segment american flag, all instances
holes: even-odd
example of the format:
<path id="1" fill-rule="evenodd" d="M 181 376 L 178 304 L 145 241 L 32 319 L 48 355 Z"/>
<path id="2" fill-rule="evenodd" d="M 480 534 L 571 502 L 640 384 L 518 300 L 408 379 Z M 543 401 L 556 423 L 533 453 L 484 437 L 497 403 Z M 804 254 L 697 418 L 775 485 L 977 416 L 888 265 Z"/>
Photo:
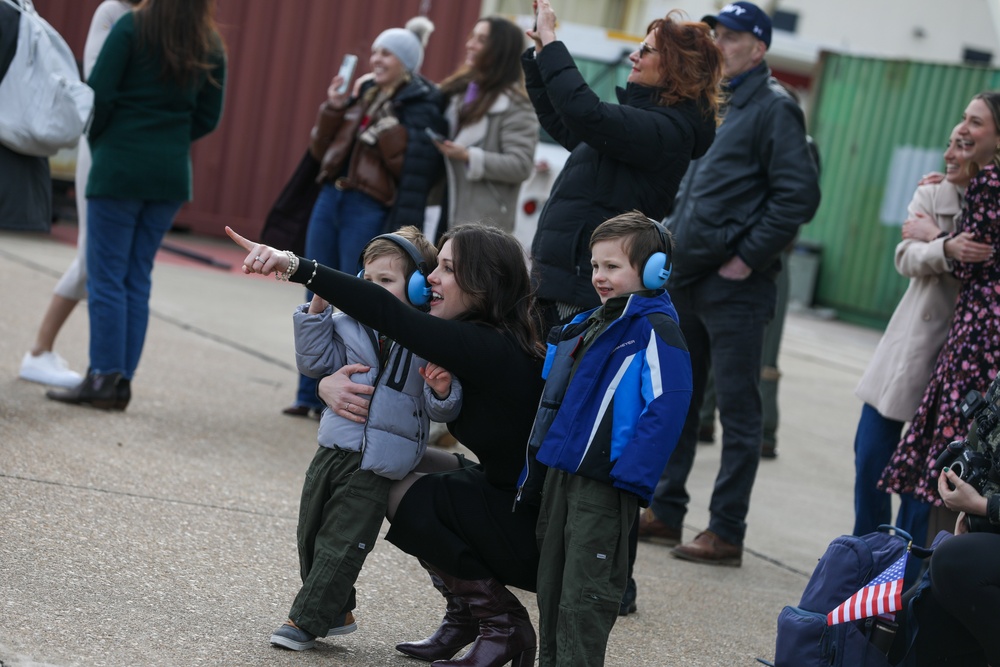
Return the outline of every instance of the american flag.
<path id="1" fill-rule="evenodd" d="M 873 616 L 890 614 L 902 608 L 902 599 L 903 581 L 908 554 L 906 551 L 903 556 L 869 583 L 827 615 L 827 625 L 834 625 L 845 622 L 854 621 Z"/>

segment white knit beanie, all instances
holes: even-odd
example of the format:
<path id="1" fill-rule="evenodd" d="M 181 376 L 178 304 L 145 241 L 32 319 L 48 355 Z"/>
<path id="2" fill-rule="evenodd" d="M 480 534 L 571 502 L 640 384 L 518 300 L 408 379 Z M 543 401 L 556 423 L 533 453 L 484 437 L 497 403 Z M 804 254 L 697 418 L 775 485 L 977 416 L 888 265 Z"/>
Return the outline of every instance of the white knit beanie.
<path id="1" fill-rule="evenodd" d="M 389 51 L 398 58 L 406 70 L 410 72 L 418 72 L 423 59 L 424 48 L 434 27 L 433 23 L 425 17 L 420 16 L 412 18 L 408 21 L 405 28 L 392 28 L 384 31 L 373 41 L 372 48 L 383 48 Z"/>

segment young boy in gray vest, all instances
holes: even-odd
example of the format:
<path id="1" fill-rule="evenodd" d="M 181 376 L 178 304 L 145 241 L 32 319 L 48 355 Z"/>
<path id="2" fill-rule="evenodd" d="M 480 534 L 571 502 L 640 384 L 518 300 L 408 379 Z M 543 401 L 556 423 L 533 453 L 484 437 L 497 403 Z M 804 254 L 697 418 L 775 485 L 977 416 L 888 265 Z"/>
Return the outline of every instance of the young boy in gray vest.
<path id="1" fill-rule="evenodd" d="M 670 270 L 671 237 L 665 227 L 636 211 L 614 217 L 598 226 L 591 237 L 592 283 L 603 305 L 578 315 L 570 323 L 550 331 L 544 373 L 546 382 L 528 447 L 528 463 L 521 480 L 518 502 L 541 502 L 536 532 L 540 553 L 537 586 L 539 612 L 538 653 L 540 667 L 603 665 L 608 636 L 617 617 L 627 578 L 629 533 L 639 505 L 648 505 L 660 476 L 678 439 L 687 414 L 692 388 L 690 359 L 671 300 L 663 288 Z"/>
<path id="2" fill-rule="evenodd" d="M 364 364 L 371 369 L 352 380 L 373 386 L 367 422 L 359 423 L 338 415 L 328 407 L 322 413 L 318 434 L 319 448 L 307 472 L 302 492 L 297 532 L 302 585 L 292 605 L 288 620 L 271 634 L 271 645 L 299 651 L 314 648 L 316 637 L 346 635 L 357 628 L 352 612 L 357 603 L 354 585 L 364 561 L 375 544 L 386 511 L 391 481 L 401 479 L 417 466 L 426 448 L 430 419 L 447 423 L 459 414 L 462 393 L 459 382 L 446 371 L 429 363 L 373 330 L 340 312 L 334 313 L 327 302 L 315 295 L 310 303 L 300 306 L 293 316 L 298 371 L 310 377 L 325 377 L 347 364 Z M 437 262 L 437 252 L 415 226 L 374 238 L 362 251 L 363 276 L 417 307 L 425 305 L 431 293 L 425 278 Z"/>

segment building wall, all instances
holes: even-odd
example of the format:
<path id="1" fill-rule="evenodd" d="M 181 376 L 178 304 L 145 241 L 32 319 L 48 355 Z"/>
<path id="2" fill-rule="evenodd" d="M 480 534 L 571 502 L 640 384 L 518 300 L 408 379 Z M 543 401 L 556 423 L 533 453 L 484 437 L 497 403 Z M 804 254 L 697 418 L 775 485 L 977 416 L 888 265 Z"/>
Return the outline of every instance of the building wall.
<path id="1" fill-rule="evenodd" d="M 371 42 L 383 28 L 403 25 L 409 17 L 424 13 L 437 25 L 426 51 L 422 73 L 434 81 L 442 80 L 463 59 L 465 39 L 479 15 L 479 4 L 465 0 L 369 0 L 362 2 L 319 0 L 235 0 L 219 3 L 218 21 L 227 45 L 229 68 L 223 120 L 216 132 L 197 143 L 193 150 L 195 199 L 179 213 L 176 225 L 214 236 L 222 235 L 227 224 L 252 236 L 257 235 L 273 202 L 304 153 L 316 111 L 345 52 L 359 55 L 358 76 L 366 71 Z M 101 0 L 34 0 L 37 11 L 61 33 L 80 59 L 92 15 Z"/>
<path id="2" fill-rule="evenodd" d="M 827 0 L 760 0 L 757 4 L 771 15 L 777 9 L 799 14 L 796 35 L 825 49 L 860 55 L 907 59 L 954 64 L 962 62 L 963 49 L 970 48 L 993 53 L 993 66 L 1000 64 L 1000 4 L 995 0 L 954 0 L 946 4 L 937 2 L 906 0 L 842 0 L 834 3 Z M 716 0 L 631 0 L 628 4 L 626 26 L 607 26 L 640 33 L 651 19 L 664 16 L 671 9 L 680 9 L 695 20 L 707 14 L 715 13 L 727 2 Z M 563 13 L 562 20 L 587 22 L 586 18 L 573 16 L 573 7 L 568 7 Z M 619 6 L 622 0 L 606 0 L 608 6 Z M 597 14 L 593 7 L 588 14 Z"/>

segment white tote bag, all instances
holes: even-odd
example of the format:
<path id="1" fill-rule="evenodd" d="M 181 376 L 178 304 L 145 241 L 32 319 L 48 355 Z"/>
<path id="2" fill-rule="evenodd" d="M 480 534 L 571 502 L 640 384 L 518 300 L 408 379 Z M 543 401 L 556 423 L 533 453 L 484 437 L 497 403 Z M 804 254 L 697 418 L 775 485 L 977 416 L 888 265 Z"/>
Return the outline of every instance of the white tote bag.
<path id="1" fill-rule="evenodd" d="M 89 123 L 93 110 L 94 91 L 80 80 L 77 64 L 71 50 L 61 36 L 38 14 L 30 0 L 21 0 L 22 6 L 11 0 L 0 0 L 21 12 L 16 52 L 7 72 L 0 82 L 0 143 L 18 153 L 35 156 L 52 156 L 61 148 L 74 146 Z"/>

